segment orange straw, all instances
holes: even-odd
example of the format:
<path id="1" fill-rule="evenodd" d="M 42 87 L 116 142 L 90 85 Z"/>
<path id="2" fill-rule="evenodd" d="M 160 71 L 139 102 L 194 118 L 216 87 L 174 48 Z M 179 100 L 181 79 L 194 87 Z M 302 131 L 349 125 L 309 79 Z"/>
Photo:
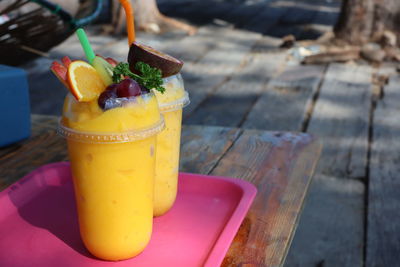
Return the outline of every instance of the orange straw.
<path id="1" fill-rule="evenodd" d="M 131 5 L 131 1 L 129 0 L 119 0 L 119 1 L 124 9 L 125 10 L 126 18 L 127 29 L 128 37 L 128 45 L 130 46 L 135 40 L 135 33 L 134 20 L 133 9 Z"/>

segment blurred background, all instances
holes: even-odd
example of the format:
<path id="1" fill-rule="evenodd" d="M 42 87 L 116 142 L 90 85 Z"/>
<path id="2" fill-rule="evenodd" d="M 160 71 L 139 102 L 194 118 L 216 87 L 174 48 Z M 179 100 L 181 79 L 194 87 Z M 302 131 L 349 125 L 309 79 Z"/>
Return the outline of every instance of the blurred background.
<path id="1" fill-rule="evenodd" d="M 400 250 L 400 188 L 398 163 L 400 122 L 397 118 L 400 98 L 399 73 L 400 2 L 396 0 L 144 0 L 134 0 L 137 40 L 185 61 L 182 74 L 191 97 L 191 105 L 184 110 L 184 124 L 211 125 L 275 131 L 301 131 L 317 135 L 325 146 L 297 231 L 284 266 L 400 266 L 397 260 Z M 129 49 L 125 31 L 125 14 L 116 0 L 29 1 L 25 0 L 0 0 L 0 64 L 15 66 L 26 71 L 29 87 L 31 114 L 61 115 L 63 101 L 67 91 L 49 69 L 52 62 L 66 56 L 72 59 L 84 59 L 84 54 L 74 32 L 79 27 L 85 28 L 96 54 L 125 62 Z"/>

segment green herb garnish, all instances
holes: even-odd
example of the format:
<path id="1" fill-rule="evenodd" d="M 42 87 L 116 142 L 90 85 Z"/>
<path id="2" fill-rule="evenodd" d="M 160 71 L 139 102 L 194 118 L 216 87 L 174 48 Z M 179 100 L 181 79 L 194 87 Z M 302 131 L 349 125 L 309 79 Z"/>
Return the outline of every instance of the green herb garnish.
<path id="1" fill-rule="evenodd" d="M 163 93 L 165 92 L 165 88 L 161 85 L 163 84 L 161 72 L 158 68 L 153 68 L 149 65 L 143 62 L 136 62 L 135 68 L 142 74 L 139 75 L 132 73 L 129 68 L 129 64 L 120 62 L 114 69 L 112 78 L 114 83 L 118 83 L 122 81 L 125 76 L 128 76 L 136 81 L 141 85 L 149 89 L 154 89 Z"/>

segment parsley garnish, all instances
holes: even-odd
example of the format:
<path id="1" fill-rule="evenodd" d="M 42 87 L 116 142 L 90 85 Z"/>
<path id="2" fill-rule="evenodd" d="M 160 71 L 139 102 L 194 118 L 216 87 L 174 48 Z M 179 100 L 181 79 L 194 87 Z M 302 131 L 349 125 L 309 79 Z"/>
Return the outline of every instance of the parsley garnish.
<path id="1" fill-rule="evenodd" d="M 142 74 L 139 75 L 132 73 L 129 68 L 129 64 L 120 62 L 114 69 L 113 72 L 113 76 L 112 78 L 114 83 L 118 83 L 122 81 L 126 75 L 128 76 L 136 81 L 141 85 L 149 89 L 154 89 L 164 93 L 165 89 L 162 85 L 163 84 L 161 72 L 158 68 L 153 68 L 149 65 L 143 62 L 136 62 L 135 68 Z"/>

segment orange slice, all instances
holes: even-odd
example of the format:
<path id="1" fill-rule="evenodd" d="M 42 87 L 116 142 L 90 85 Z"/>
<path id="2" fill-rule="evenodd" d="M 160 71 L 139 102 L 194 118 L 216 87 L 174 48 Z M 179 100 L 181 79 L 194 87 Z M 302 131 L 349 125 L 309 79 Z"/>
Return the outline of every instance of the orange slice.
<path id="1" fill-rule="evenodd" d="M 89 102 L 96 99 L 104 90 L 106 86 L 105 85 L 97 71 L 91 65 L 84 61 L 77 60 L 72 62 L 68 67 L 68 71 L 67 76 L 70 91 L 79 102 Z"/>

